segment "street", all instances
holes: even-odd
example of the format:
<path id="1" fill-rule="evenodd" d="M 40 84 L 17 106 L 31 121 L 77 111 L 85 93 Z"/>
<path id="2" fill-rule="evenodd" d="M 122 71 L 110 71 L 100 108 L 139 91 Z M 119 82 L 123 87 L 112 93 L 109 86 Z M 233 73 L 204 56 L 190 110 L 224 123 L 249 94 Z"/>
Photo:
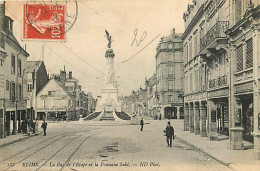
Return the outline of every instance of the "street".
<path id="1" fill-rule="evenodd" d="M 165 126 L 167 122 L 166 120 L 160 121 L 149 120 L 144 126 L 144 132 L 139 131 L 141 125 L 129 125 L 130 121 L 122 122 L 86 122 L 72 122 L 48 123 L 47 136 L 43 136 L 42 133 L 38 135 L 16 143 L 0 148 L 1 157 L 0 158 L 0 166 L 1 170 L 87 170 L 95 170 L 99 169 L 104 170 L 119 170 L 130 169 L 134 167 L 140 169 L 159 170 L 169 170 L 169 168 L 176 170 L 229 170 L 229 168 L 198 152 L 186 145 L 182 143 L 177 139 L 174 140 L 172 148 L 167 147 L 166 139 L 163 132 Z M 174 120 L 172 122 L 174 127 Z"/>

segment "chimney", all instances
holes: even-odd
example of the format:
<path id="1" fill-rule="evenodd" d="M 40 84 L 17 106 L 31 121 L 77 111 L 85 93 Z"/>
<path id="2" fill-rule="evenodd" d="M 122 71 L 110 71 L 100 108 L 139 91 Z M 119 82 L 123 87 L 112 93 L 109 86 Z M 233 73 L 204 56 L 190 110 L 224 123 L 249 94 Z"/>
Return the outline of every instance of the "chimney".
<path id="1" fill-rule="evenodd" d="M 172 31 L 172 36 L 174 40 L 175 37 L 175 28 L 173 28 Z"/>
<path id="2" fill-rule="evenodd" d="M 69 79 L 72 79 L 72 71 L 69 71 Z"/>
<path id="3" fill-rule="evenodd" d="M 60 74 L 60 81 L 63 86 L 65 86 L 66 76 L 66 72 L 65 67 L 64 65 L 64 70 L 62 71 L 61 69 Z"/>
<path id="4" fill-rule="evenodd" d="M 0 1 L 0 28 L 3 28 L 4 24 L 5 12 L 5 1 L 3 2 L 4 1 Z"/>

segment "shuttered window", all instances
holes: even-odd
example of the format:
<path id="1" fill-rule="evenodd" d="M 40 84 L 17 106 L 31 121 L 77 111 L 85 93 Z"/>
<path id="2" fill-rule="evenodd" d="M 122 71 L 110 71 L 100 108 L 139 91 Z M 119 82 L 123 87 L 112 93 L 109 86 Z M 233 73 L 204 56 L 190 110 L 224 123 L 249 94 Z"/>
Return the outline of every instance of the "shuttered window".
<path id="1" fill-rule="evenodd" d="M 246 42 L 246 69 L 253 67 L 253 42 L 252 38 L 247 41 Z"/>
<path id="2" fill-rule="evenodd" d="M 238 46 L 236 50 L 237 52 L 237 72 L 244 70 L 243 69 L 243 46 L 241 45 L 239 46 Z"/>
<path id="3" fill-rule="evenodd" d="M 241 20 L 242 6 L 241 0 L 235 0 L 235 21 L 237 22 Z"/>

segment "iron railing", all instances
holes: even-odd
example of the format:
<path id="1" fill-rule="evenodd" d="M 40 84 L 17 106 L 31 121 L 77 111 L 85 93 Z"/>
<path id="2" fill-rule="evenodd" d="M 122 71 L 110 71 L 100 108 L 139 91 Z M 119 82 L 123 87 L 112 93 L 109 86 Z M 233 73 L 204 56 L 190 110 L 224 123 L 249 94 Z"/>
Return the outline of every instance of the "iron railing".
<path id="1" fill-rule="evenodd" d="M 209 88 L 213 88 L 218 86 L 222 86 L 227 84 L 227 75 L 223 75 L 225 76 L 221 76 L 216 79 L 209 80 Z"/>
<path id="2" fill-rule="evenodd" d="M 200 40 L 200 51 L 204 50 L 208 45 L 216 39 L 219 38 L 225 38 L 228 36 L 225 33 L 226 30 L 228 29 L 229 23 L 228 21 L 219 21 L 203 36 Z"/>

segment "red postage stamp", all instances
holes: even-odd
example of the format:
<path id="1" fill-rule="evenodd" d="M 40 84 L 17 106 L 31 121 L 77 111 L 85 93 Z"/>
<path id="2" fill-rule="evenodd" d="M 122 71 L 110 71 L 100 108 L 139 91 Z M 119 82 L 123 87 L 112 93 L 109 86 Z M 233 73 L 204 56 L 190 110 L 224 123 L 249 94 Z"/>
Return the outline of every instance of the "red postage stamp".
<path id="1" fill-rule="evenodd" d="M 54 40 L 65 40 L 66 36 L 65 27 L 66 5 L 48 4 L 24 4 L 23 17 L 23 39 L 33 39 Z"/>

